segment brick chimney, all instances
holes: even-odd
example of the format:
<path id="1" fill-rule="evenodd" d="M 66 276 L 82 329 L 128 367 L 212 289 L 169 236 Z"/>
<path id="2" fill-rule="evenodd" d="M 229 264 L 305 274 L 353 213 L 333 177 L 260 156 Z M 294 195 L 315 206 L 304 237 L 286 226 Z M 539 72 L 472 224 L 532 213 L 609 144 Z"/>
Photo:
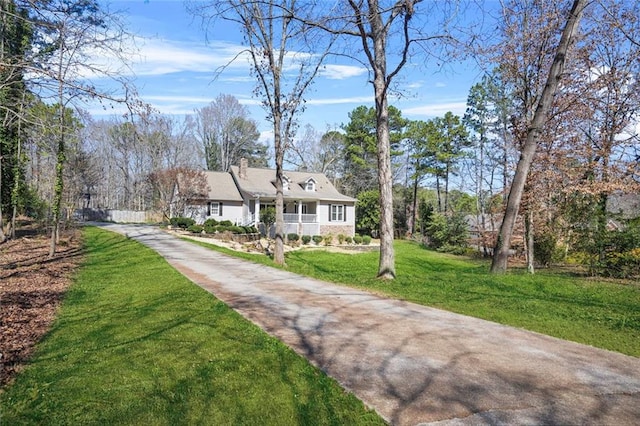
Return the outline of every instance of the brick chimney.
<path id="1" fill-rule="evenodd" d="M 239 178 L 242 179 L 246 179 L 247 177 L 248 160 L 245 158 L 241 158 L 240 160 L 239 173 Z"/>

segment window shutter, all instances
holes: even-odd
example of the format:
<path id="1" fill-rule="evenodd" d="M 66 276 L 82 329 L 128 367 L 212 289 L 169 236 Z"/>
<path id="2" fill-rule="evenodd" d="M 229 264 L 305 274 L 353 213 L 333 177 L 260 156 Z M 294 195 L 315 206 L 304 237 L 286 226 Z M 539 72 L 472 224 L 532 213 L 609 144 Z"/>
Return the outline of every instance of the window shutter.
<path id="1" fill-rule="evenodd" d="M 223 204 L 221 201 L 219 204 L 219 216 L 222 216 L 223 214 L 222 210 L 223 206 Z"/>
<path id="2" fill-rule="evenodd" d="M 343 205 L 343 221 L 346 222 L 347 220 L 347 206 L 345 205 Z"/>
<path id="3" fill-rule="evenodd" d="M 211 202 L 208 202 L 207 205 L 207 216 L 210 216 L 211 214 Z"/>
<path id="4" fill-rule="evenodd" d="M 329 203 L 328 209 L 329 207 L 329 211 L 328 218 L 331 223 L 332 220 L 332 206 L 334 205 L 330 204 Z"/>

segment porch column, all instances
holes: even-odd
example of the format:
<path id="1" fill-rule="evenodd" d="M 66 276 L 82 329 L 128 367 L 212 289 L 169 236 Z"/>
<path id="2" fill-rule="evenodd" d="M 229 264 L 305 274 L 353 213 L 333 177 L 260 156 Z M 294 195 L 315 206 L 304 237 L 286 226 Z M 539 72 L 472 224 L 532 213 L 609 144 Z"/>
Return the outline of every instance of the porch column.
<path id="1" fill-rule="evenodd" d="M 302 236 L 304 229 L 302 221 L 302 210 L 303 212 L 302 200 L 298 200 L 298 218 L 297 233 Z"/>
<path id="2" fill-rule="evenodd" d="M 256 227 L 260 220 L 260 201 L 259 197 L 257 197 L 255 203 L 255 212 L 254 216 L 255 226 L 256 224 Z"/>

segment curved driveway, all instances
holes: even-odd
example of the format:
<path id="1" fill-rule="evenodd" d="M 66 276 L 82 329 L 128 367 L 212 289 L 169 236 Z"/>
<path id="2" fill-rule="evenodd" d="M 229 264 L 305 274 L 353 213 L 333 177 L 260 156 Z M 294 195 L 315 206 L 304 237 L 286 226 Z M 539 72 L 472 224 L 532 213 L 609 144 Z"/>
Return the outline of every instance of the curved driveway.
<path id="1" fill-rule="evenodd" d="M 102 224 L 106 229 L 123 233 L 155 250 L 180 272 L 272 335 L 284 342 L 335 379 L 392 424 L 407 425 L 430 423 L 453 425 L 505 424 L 561 424 L 636 425 L 640 423 L 640 359 L 440 310 L 378 296 L 362 291 L 328 283 L 232 258 L 181 240 L 153 227 L 128 225 Z"/>

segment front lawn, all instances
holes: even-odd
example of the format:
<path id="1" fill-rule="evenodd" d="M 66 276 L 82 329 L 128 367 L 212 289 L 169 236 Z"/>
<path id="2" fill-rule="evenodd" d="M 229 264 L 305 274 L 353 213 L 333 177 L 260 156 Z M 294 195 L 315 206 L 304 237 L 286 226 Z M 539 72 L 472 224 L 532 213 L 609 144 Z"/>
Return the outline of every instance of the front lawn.
<path id="1" fill-rule="evenodd" d="M 171 267 L 157 254 L 138 243 L 117 234 L 89 227 L 85 232 L 87 257 L 66 297 L 52 329 L 38 347 L 35 355 L 26 369 L 0 396 L 0 424 L 6 425 L 45 424 L 96 424 L 165 425 L 188 424 L 279 425 L 302 424 L 384 424 L 375 412 L 367 410 L 359 400 L 346 392 L 334 381 L 277 340 L 270 337 L 212 296 L 189 281 Z"/>

